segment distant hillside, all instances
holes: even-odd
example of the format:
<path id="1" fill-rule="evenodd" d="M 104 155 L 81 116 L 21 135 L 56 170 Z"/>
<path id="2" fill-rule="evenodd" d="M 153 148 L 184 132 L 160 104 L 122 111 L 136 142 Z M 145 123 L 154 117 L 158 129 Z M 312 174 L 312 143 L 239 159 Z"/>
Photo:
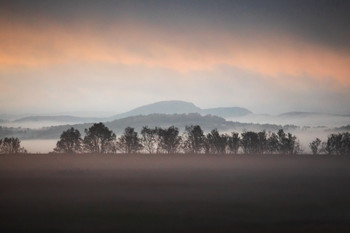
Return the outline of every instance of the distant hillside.
<path id="1" fill-rule="evenodd" d="M 179 114 L 198 113 L 203 115 L 207 115 L 209 114 L 217 116 L 226 118 L 251 114 L 251 112 L 244 108 L 235 107 L 221 108 L 201 109 L 192 103 L 183 101 L 173 100 L 175 101 L 163 101 L 139 107 L 127 112 L 109 117 L 100 118 L 94 117 L 79 117 L 67 115 L 45 116 L 26 116 L 15 120 L 4 122 L 6 121 L 0 121 L 5 126 L 37 128 L 54 125 L 97 122 L 104 122 L 111 121 L 128 117 L 133 116 L 143 115 L 158 114 Z M 27 124 L 31 122 L 36 124 Z"/>
<path id="2" fill-rule="evenodd" d="M 137 116 L 141 115 L 146 116 L 152 114 L 181 114 L 198 113 L 204 116 L 207 115 L 211 115 L 225 118 L 226 120 L 245 123 L 284 125 L 311 126 L 311 127 L 326 126 L 330 128 L 339 127 L 350 123 L 350 115 L 335 114 L 329 113 L 305 112 L 298 111 L 292 112 L 286 112 L 278 115 L 260 114 L 255 114 L 246 108 L 236 107 L 225 107 L 202 109 L 192 103 L 183 101 L 174 100 L 172 101 L 162 101 L 147 105 L 141 106 L 130 111 L 109 117 L 79 117 L 68 115 L 44 116 L 34 116 L 22 115 L 22 117 L 16 120 L 9 120 L 3 117 L 8 117 L 11 115 L 0 114 L 5 121 L 0 120 L 0 124 L 7 127 L 38 128 L 50 126 L 57 126 L 67 124 L 72 124 L 98 122 L 108 122 L 133 116 Z"/>
<path id="3" fill-rule="evenodd" d="M 300 126 L 308 126 L 312 127 L 325 126 L 329 128 L 339 127 L 350 124 L 350 115 L 335 114 L 329 113 L 307 112 L 287 112 L 278 115 L 258 114 L 252 114 L 246 115 L 242 117 L 234 117 L 226 118 L 227 120 L 243 122 L 248 123 L 262 123 L 260 124 L 266 123 L 283 125 L 290 124 Z"/>
<path id="4" fill-rule="evenodd" d="M 173 100 L 175 101 L 164 101 L 158 102 L 151 104 L 142 106 L 125 113 L 120 114 L 110 117 L 110 120 L 119 119 L 131 116 L 143 115 L 147 115 L 156 113 L 163 114 L 174 114 L 195 113 L 199 113 L 203 115 L 207 115 L 209 114 L 217 116 L 226 118 L 247 115 L 253 113 L 247 109 L 238 107 L 228 107 L 216 108 L 202 109 L 193 104 L 193 103 L 182 101 Z"/>
<path id="5" fill-rule="evenodd" d="M 226 118 L 234 117 L 238 117 L 245 116 L 253 113 L 247 109 L 238 107 L 227 107 L 225 108 L 217 108 L 203 109 L 199 112 L 201 113 L 205 115 L 205 114 L 209 114 L 218 116 Z"/>
<path id="6" fill-rule="evenodd" d="M 125 113 L 120 114 L 110 117 L 113 119 L 119 119 L 124 118 L 130 116 L 145 115 L 154 114 L 152 113 L 171 114 L 195 113 L 199 113 L 201 110 L 200 108 L 196 106 L 192 103 L 183 101 L 161 101 L 151 104 L 142 106 L 134 109 Z"/>
<path id="7" fill-rule="evenodd" d="M 198 113 L 193 113 L 189 114 L 153 114 L 145 116 L 141 115 L 124 118 L 105 123 L 105 125 L 117 134 L 121 134 L 127 126 L 135 128 L 139 132 L 143 126 L 156 127 L 166 127 L 174 125 L 183 131 L 186 125 L 200 125 L 206 133 L 215 128 L 222 132 L 240 131 L 247 130 L 262 131 L 260 130 L 275 131 L 282 128 L 286 130 L 292 130 L 298 128 L 295 126 L 285 126 L 269 124 L 257 124 L 243 123 L 228 121 L 220 117 L 209 115 L 203 116 Z M 64 125 L 47 127 L 40 129 L 30 129 L 12 128 L 0 127 L 0 137 L 11 136 L 15 136 L 21 139 L 57 139 L 63 131 L 71 127 L 78 129 L 84 135 L 84 129 L 91 127 L 92 123 L 86 123 L 84 124 Z"/>
<path id="8" fill-rule="evenodd" d="M 215 116 L 208 115 L 206 116 L 202 116 L 197 113 L 192 113 L 188 114 L 155 114 L 134 116 L 121 119 L 115 120 L 111 122 L 107 122 L 106 125 L 116 133 L 122 133 L 125 127 L 129 126 L 141 131 L 142 126 L 157 127 L 168 127 L 173 125 L 177 127 L 182 130 L 184 129 L 186 125 L 199 125 L 205 130 L 210 130 L 216 128 L 222 130 L 224 130 L 231 126 L 225 119 Z"/>
<path id="9" fill-rule="evenodd" d="M 69 123 L 94 122 L 102 120 L 105 120 L 102 118 L 87 118 L 83 117 L 67 116 L 28 116 L 30 117 L 26 117 L 15 120 L 12 122 L 29 122 L 48 121 L 52 121 L 56 122 Z"/>
<path id="10" fill-rule="evenodd" d="M 350 125 L 346 125 L 347 126 L 338 127 L 330 130 L 328 131 L 335 132 L 350 132 Z"/>

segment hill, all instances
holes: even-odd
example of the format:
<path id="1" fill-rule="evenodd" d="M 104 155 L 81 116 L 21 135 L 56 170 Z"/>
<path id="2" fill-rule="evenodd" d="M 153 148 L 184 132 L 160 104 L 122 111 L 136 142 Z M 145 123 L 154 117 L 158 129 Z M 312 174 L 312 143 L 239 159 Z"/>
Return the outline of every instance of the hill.
<path id="1" fill-rule="evenodd" d="M 172 101 L 162 101 L 138 107 L 130 111 L 108 117 L 80 117 L 69 115 L 36 116 L 23 116 L 20 118 L 10 121 L 0 121 L 3 126 L 12 127 L 33 128 L 37 128 L 70 124 L 79 124 L 97 122 L 106 122 L 133 116 L 156 114 L 181 114 L 198 113 L 202 115 L 213 115 L 227 119 L 231 117 L 242 117 L 253 113 L 247 109 L 238 107 L 226 107 L 216 108 L 202 109 L 192 103 L 183 101 L 174 100 Z"/>
<path id="2" fill-rule="evenodd" d="M 90 122 L 94 122 L 104 120 L 104 118 L 96 118 L 78 117 L 65 115 L 63 116 L 33 116 L 25 117 L 12 121 L 15 122 L 29 122 L 48 121 L 58 122 L 67 123 L 73 123 Z"/>
<path id="3" fill-rule="evenodd" d="M 173 100 L 175 101 L 162 101 L 138 107 L 130 111 L 120 114 L 115 115 L 111 117 L 110 118 L 114 120 L 123 118 L 131 116 L 143 115 L 147 115 L 156 113 L 165 114 L 175 114 L 194 113 L 198 113 L 202 110 L 200 108 L 196 106 L 192 103 L 183 101 L 179 101 Z"/>
<path id="4" fill-rule="evenodd" d="M 247 115 L 253 113 L 247 109 L 238 107 L 228 107 L 216 108 L 202 109 L 192 103 L 183 101 L 174 100 L 172 101 L 162 101 L 147 105 L 142 106 L 134 109 L 128 112 L 112 116 L 110 119 L 111 120 L 119 119 L 131 116 L 143 115 L 147 115 L 156 113 L 163 114 L 178 114 L 195 113 L 199 113 L 203 115 L 207 115 L 209 114 L 225 118 Z"/>
<path id="5" fill-rule="evenodd" d="M 226 118 L 227 120 L 243 122 L 248 123 L 258 123 L 263 124 L 267 123 L 272 124 L 278 124 L 283 125 L 290 124 L 300 126 L 308 126 L 312 127 L 325 126 L 330 128 L 339 127 L 350 124 L 350 115 L 345 115 L 330 113 L 308 112 L 286 112 L 278 115 L 260 114 L 251 114 L 240 117 L 230 117 Z"/>
<path id="6" fill-rule="evenodd" d="M 105 125 L 117 134 L 123 133 L 124 129 L 129 126 L 134 128 L 139 132 L 143 126 L 156 127 L 168 127 L 173 125 L 177 127 L 182 131 L 183 131 L 186 125 L 200 125 L 206 133 L 215 128 L 222 132 L 240 131 L 247 130 L 262 131 L 260 130 L 275 131 L 282 128 L 286 130 L 297 128 L 296 126 L 285 126 L 269 124 L 256 124 L 227 121 L 223 118 L 210 115 L 203 116 L 198 113 L 192 113 L 190 114 L 157 114 L 143 115 L 128 117 L 108 122 L 105 122 Z M 71 127 L 78 129 L 84 135 L 84 129 L 91 127 L 92 123 L 83 123 L 85 124 L 64 125 L 47 127 L 39 129 L 32 129 L 14 128 L 0 127 L 0 137 L 13 136 L 18 137 L 21 139 L 57 139 L 63 131 Z"/>
<path id="7" fill-rule="evenodd" d="M 245 116 L 253 113 L 247 109 L 239 107 L 228 107 L 224 108 L 215 108 L 203 109 L 199 112 L 204 115 L 209 114 L 219 116 L 225 118 L 238 117 Z"/>

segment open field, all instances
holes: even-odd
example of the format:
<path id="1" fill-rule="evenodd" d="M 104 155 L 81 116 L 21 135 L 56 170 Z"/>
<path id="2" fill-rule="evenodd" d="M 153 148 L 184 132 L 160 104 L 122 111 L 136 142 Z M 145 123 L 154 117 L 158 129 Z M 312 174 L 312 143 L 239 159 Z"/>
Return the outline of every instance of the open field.
<path id="1" fill-rule="evenodd" d="M 50 155 L 0 155 L 0 232 L 7 232 L 350 232 L 350 156 L 339 157 L 302 155 L 294 156 L 259 156 L 149 155 Z"/>

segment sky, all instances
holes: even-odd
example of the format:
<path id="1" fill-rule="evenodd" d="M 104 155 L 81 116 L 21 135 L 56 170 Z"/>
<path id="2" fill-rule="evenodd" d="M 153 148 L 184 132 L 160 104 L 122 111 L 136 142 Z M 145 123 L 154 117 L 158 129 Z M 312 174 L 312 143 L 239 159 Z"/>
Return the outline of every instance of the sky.
<path id="1" fill-rule="evenodd" d="M 120 113 L 142 105 L 165 100 L 181 100 L 192 102 L 201 108 L 238 106 L 247 108 L 253 112 L 275 114 L 291 111 L 327 112 L 350 115 L 350 13 L 350 2 L 334 0 L 322 1 L 220 1 L 194 1 L 188 0 L 166 1 L 46 1 L 2 1 L 0 9 L 0 113 L 32 113 L 36 114 L 94 112 Z"/>

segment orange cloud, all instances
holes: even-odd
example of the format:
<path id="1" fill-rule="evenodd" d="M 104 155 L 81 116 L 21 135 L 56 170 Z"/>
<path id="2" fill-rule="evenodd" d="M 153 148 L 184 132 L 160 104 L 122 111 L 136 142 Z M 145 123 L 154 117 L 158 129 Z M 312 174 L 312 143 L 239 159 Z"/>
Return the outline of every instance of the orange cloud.
<path id="1" fill-rule="evenodd" d="M 228 65 L 255 72 L 267 76 L 278 78 L 285 76 L 293 76 L 298 77 L 307 76 L 315 78 L 321 81 L 325 79 L 334 81 L 342 85 L 350 85 L 350 54 L 332 50 L 328 48 L 307 43 L 299 40 L 281 36 L 277 34 L 263 34 L 257 37 L 242 35 L 238 32 L 206 31 L 195 31 L 184 33 L 148 27 L 140 24 L 124 25 L 113 24 L 104 30 L 100 30 L 96 27 L 88 24 L 74 25 L 63 27 L 52 24 L 46 24 L 42 26 L 27 28 L 28 25 L 16 24 L 11 25 L 0 23 L 0 69 L 16 68 L 25 66 L 34 67 L 47 66 L 64 63 L 84 62 L 89 63 L 106 63 L 132 65 L 140 65 L 158 68 L 165 68 L 183 72 L 187 72 L 195 70 L 211 70 L 220 65 Z"/>

